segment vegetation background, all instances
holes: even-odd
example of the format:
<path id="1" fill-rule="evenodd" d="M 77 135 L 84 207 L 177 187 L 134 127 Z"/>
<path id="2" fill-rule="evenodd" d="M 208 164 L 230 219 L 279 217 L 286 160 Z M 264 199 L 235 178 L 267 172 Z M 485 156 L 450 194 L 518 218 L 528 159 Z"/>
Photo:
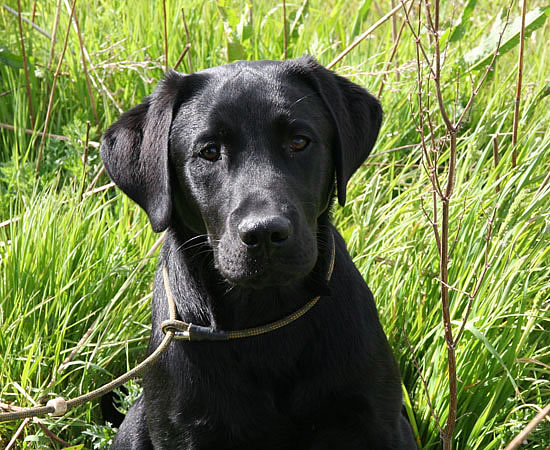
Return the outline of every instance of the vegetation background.
<path id="1" fill-rule="evenodd" d="M 378 0 L 215 1 L 78 0 L 71 18 L 73 0 L 10 0 L 0 8 L 0 403 L 31 406 L 55 395 L 74 397 L 114 378 L 143 358 L 149 331 L 156 236 L 151 231 L 144 213 L 111 185 L 101 170 L 97 144 L 103 131 L 124 111 L 151 93 L 167 66 L 188 72 L 238 59 L 279 59 L 310 54 L 326 65 L 396 6 L 397 12 L 372 29 L 333 69 L 379 95 L 385 111 L 383 127 L 374 153 L 351 181 L 347 206 L 334 208 L 334 217 L 360 270 L 374 292 L 381 319 L 402 371 L 410 415 L 421 449 L 441 448 L 440 430 L 449 415 L 449 372 L 441 309 L 440 257 L 431 222 L 439 207 L 429 175 L 435 173 L 443 180 L 449 175 L 450 152 L 434 93 L 430 100 L 430 66 L 417 50 L 434 50 L 424 9 L 434 5 L 416 1 Z M 542 1 L 529 1 L 526 12 L 523 61 L 520 65 L 521 4 L 480 0 L 442 1 L 438 36 L 443 49 L 441 87 L 445 106 L 456 116 L 466 112 L 457 134 L 455 189 L 450 205 L 448 277 L 451 328 L 462 336 L 456 344 L 458 407 L 454 443 L 456 449 L 502 449 L 550 400 L 549 298 L 550 294 L 549 70 L 550 10 Z M 66 416 L 0 424 L 0 446 L 15 448 L 106 448 L 115 431 L 101 420 L 98 401 L 73 410 Z M 534 430 L 522 448 L 545 449 L 550 443 L 550 423 L 544 420 Z M 519 67 L 523 68 L 517 120 L 513 120 Z M 135 381 L 121 404 L 124 409 L 140 389 Z M 467 103 L 486 73 L 486 78 L 472 104 Z M 517 143 L 512 134 L 515 122 L 518 126 Z M 419 113 L 429 118 L 425 127 Z M 434 145 L 426 150 L 424 138 Z M 426 45 L 418 48 L 416 37 Z"/>

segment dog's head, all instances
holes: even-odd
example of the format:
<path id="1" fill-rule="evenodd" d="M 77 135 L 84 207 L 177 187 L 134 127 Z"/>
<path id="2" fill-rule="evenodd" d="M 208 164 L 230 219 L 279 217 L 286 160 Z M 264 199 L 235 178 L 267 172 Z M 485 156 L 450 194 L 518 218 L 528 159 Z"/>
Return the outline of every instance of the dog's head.
<path id="1" fill-rule="evenodd" d="M 316 264 L 318 220 L 329 208 L 336 182 L 339 203 L 345 203 L 347 181 L 370 153 L 378 134 L 383 113 L 378 101 L 365 90 L 319 65 L 311 57 L 287 61 L 238 62 L 187 75 L 170 72 L 145 102 L 125 113 L 105 134 L 101 148 L 101 155 L 107 171 L 115 183 L 147 212 L 154 231 L 161 231 L 177 222 L 196 234 L 206 234 L 214 253 L 215 265 L 225 279 L 234 284 L 256 288 L 285 284 L 307 275 Z"/>

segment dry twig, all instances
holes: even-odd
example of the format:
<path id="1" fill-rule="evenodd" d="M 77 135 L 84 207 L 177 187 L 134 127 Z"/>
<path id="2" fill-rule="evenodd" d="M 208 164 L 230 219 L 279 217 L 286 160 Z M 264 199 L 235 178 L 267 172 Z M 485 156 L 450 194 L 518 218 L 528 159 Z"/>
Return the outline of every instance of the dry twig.
<path id="1" fill-rule="evenodd" d="M 352 51 L 355 47 L 389 19 L 406 4 L 410 0 L 402 0 L 400 4 L 395 7 L 389 12 L 380 19 L 368 29 L 357 38 L 329 64 L 327 66 L 328 69 L 330 69 L 343 59 L 346 55 Z"/>
<path id="2" fill-rule="evenodd" d="M 88 95 L 89 97 L 96 125 L 99 133 L 101 133 L 101 130 L 99 118 L 97 111 L 90 80 L 90 75 L 88 71 L 86 60 L 84 43 L 77 16 L 75 11 L 73 14 L 73 25 L 78 37 L 81 54 L 81 60 L 87 86 Z M 67 10 L 70 11 L 70 7 L 68 3 L 68 0 L 64 0 Z"/>
<path id="3" fill-rule="evenodd" d="M 549 404 L 537 414 L 533 420 L 507 445 L 505 450 L 514 450 L 524 443 L 524 442 L 537 425 L 550 415 L 550 404 Z"/>
<path id="4" fill-rule="evenodd" d="M 516 90 L 513 125 L 512 143 L 513 147 L 512 154 L 512 167 L 516 167 L 517 163 L 517 139 L 519 119 L 519 115 L 521 96 L 523 69 L 524 46 L 525 34 L 525 26 L 526 6 L 527 0 L 523 0 L 521 8 L 521 20 L 520 41 L 520 45 L 518 63 L 518 70 Z"/>
<path id="5" fill-rule="evenodd" d="M 185 32 L 186 32 L 187 44 L 191 45 L 190 31 L 187 22 L 183 6 L 182 9 L 182 19 L 184 24 Z M 186 54 L 188 55 L 188 59 L 189 71 L 190 73 L 194 72 L 191 55 L 190 51 Z"/>
<path id="6" fill-rule="evenodd" d="M 49 33 L 31 21 L 30 21 L 21 15 L 15 10 L 4 4 L 3 7 L 5 9 L 12 14 L 19 17 L 24 22 L 28 24 L 38 31 L 40 33 L 46 37 L 46 38 L 51 39 L 51 37 Z"/>
<path id="7" fill-rule="evenodd" d="M 60 73 L 62 64 L 67 46 L 70 29 L 70 23 L 72 19 L 76 3 L 76 0 L 73 0 L 69 21 L 69 25 L 67 27 L 63 49 L 59 59 L 57 67 L 54 76 L 49 99 L 44 127 L 39 149 L 36 166 L 36 172 L 38 173 L 40 168 L 43 150 L 45 145 L 45 141 L 50 120 L 51 116 L 51 111 L 53 106 L 53 102 L 55 91 L 56 83 Z"/>
<path id="8" fill-rule="evenodd" d="M 25 47 L 25 43 L 23 33 L 22 21 L 20 0 L 17 0 L 18 12 L 17 16 L 18 18 L 19 31 L 19 35 L 23 61 L 25 78 L 25 85 L 27 93 L 28 104 L 30 117 L 32 126 L 35 127 L 35 119 L 34 110 L 32 102 L 32 96 L 30 84 L 28 64 Z"/>

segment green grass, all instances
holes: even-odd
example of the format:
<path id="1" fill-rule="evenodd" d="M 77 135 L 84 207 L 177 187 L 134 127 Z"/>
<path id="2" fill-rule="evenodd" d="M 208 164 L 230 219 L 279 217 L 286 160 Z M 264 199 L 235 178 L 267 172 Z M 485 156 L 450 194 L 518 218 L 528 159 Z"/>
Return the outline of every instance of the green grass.
<path id="1" fill-rule="evenodd" d="M 40 137 L 23 133 L 34 126 L 30 121 L 16 17 L 2 7 L 0 17 L 0 75 L 0 123 L 16 126 L 16 130 L 0 130 L 0 221 L 13 220 L 0 228 L 0 401 L 29 406 L 53 394 L 73 397 L 105 383 L 142 359 L 149 332 L 149 302 L 155 263 L 143 259 L 158 237 L 151 232 L 145 214 L 113 188 L 80 198 L 81 186 L 87 186 L 101 167 L 96 147 L 91 147 L 87 166 L 82 165 L 87 120 L 92 124 L 90 139 L 96 141 L 117 116 L 149 94 L 163 74 L 164 54 L 162 2 L 139 1 L 132 4 L 120 1 L 77 2 L 77 17 L 92 64 L 87 63 L 97 88 L 92 89 L 100 123 L 95 123 L 82 66 L 78 38 L 73 29 L 57 85 L 49 132 L 70 137 L 69 142 L 47 139 L 40 174 L 34 172 Z M 511 135 L 517 67 L 517 41 L 499 58 L 459 135 L 457 181 L 451 208 L 450 240 L 454 247 L 450 262 L 451 304 L 454 333 L 458 332 L 469 301 L 464 292 L 472 292 L 483 270 L 488 220 L 495 215 L 488 247 L 489 265 L 457 349 L 458 409 L 455 443 L 457 449 L 498 449 L 504 447 L 550 400 L 550 343 L 549 328 L 550 270 L 550 161 L 548 53 L 549 24 L 542 13 L 539 26 L 525 42 L 525 61 L 517 168 L 511 166 Z M 380 317 L 399 363 L 415 415 L 419 441 L 424 449 L 440 448 L 439 435 L 415 361 L 426 382 L 429 399 L 442 424 L 446 420 L 448 403 L 447 364 L 440 303 L 439 260 L 432 230 L 421 208 L 432 211 L 430 183 L 422 166 L 419 146 L 382 153 L 420 140 L 413 118 L 417 85 L 414 40 L 406 27 L 381 97 L 386 115 L 375 154 L 351 180 L 347 206 L 334 208 L 334 217 L 355 261 L 375 295 Z M 184 2 L 191 36 L 191 60 L 195 71 L 233 59 L 279 59 L 283 56 L 282 2 L 254 2 L 251 14 L 246 1 Z M 325 65 L 391 7 L 389 1 L 288 2 L 289 58 L 309 53 Z M 470 71 L 461 58 L 475 48 L 482 62 L 484 43 L 502 6 L 479 0 L 470 18 L 464 16 L 464 32 L 447 47 L 443 97 L 461 113 L 480 72 Z M 63 8 L 51 70 L 47 68 L 50 40 L 23 23 L 37 131 L 42 131 L 49 94 L 68 23 L 68 12 Z M 351 52 L 335 69 L 377 93 L 394 43 L 389 21 Z M 77 408 L 61 419 L 43 418 L 43 424 L 67 442 L 91 448 L 105 448 L 113 431 L 102 424 L 97 402 Z M 187 41 L 181 18 L 182 1 L 167 1 L 170 65 L 175 63 Z M 53 444 L 33 421 L 23 429 L 19 448 L 51 448 Z M 35 23 L 51 34 L 56 2 L 36 2 Z M 447 30 L 467 10 L 462 3 L 442 3 L 442 29 Z M 543 449 L 550 443 L 549 422 L 538 425 L 524 448 Z M 9 442 L 20 423 L 1 423 L 0 445 Z M 501 161 L 493 167 L 493 135 L 497 134 Z M 23 0 L 21 9 L 29 20 L 34 2 Z M 178 70 L 191 70 L 186 57 Z M 440 164 L 445 165 L 449 155 L 442 154 Z M 510 17 L 520 15 L 515 4 Z M 529 10 L 544 6 L 534 1 Z M 103 176 L 97 186 L 109 181 Z M 67 365 L 62 363 L 74 351 Z"/>

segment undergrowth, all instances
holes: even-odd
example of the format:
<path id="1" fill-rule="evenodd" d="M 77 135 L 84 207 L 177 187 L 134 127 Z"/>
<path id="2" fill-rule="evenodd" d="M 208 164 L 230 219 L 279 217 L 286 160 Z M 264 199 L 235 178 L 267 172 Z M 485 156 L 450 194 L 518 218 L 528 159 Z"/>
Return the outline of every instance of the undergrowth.
<path id="1" fill-rule="evenodd" d="M 50 37 L 22 22 L 34 122 L 31 118 L 17 16 L 4 7 L 0 9 L 0 141 L 0 402 L 29 407 L 55 395 L 76 396 L 112 379 L 142 359 L 149 332 L 149 303 L 155 263 L 144 258 L 157 240 L 143 212 L 111 186 L 101 170 L 97 144 L 102 133 L 119 115 L 151 92 L 164 73 L 166 41 L 170 68 L 190 44 L 177 70 L 188 72 L 239 59 L 279 59 L 310 54 L 326 65 L 397 3 L 364 1 L 302 1 L 286 4 L 288 45 L 285 50 L 282 2 L 166 1 L 167 42 L 164 38 L 163 2 L 77 1 L 75 15 L 83 39 L 88 76 L 84 73 L 78 34 L 71 28 L 52 103 L 48 133 L 63 136 L 45 139 L 39 172 L 36 167 L 52 84 L 69 22 L 66 2 L 62 1 L 56 42 L 50 62 Z M 454 442 L 455 449 L 501 449 L 549 402 L 550 339 L 548 334 L 550 286 L 550 159 L 548 55 L 549 11 L 541 2 L 529 2 L 518 144 L 512 145 L 520 8 L 512 2 L 509 27 L 494 65 L 458 132 L 455 191 L 450 210 L 450 313 L 455 334 L 468 316 L 457 349 L 458 408 Z M 440 448 L 440 429 L 448 415 L 448 368 L 440 301 L 439 255 L 429 218 L 433 213 L 432 186 L 424 166 L 417 115 L 418 73 L 415 41 L 400 9 L 338 63 L 333 69 L 379 94 L 386 116 L 374 154 L 350 181 L 347 206 L 334 208 L 333 215 L 358 267 L 374 293 L 380 317 L 402 371 L 403 379 L 414 413 L 412 417 L 421 449 Z M 440 16 L 446 71 L 442 86 L 447 105 L 460 115 L 495 49 L 508 5 L 473 0 L 444 3 Z M 61 419 L 47 418 L 27 423 L 17 440 L 17 448 L 61 448 L 61 440 L 88 448 L 106 448 L 115 430 L 102 422 L 97 402 L 77 408 Z M 22 17 L 31 20 L 47 34 L 52 35 L 57 2 L 21 2 Z M 523 448 L 544 449 L 550 442 L 550 427 L 547 421 L 538 425 Z M 0 423 L 0 445 L 8 445 L 21 423 Z M 450 155 L 445 149 L 439 156 L 437 171 L 444 177 Z M 420 37 L 429 40 L 426 29 L 419 28 Z M 134 396 L 140 386 L 135 382 L 129 392 Z M 470 295 L 479 286 L 468 313 Z M 513 168 L 512 153 L 517 150 L 517 165 Z M 417 1 L 410 15 L 418 18 Z M 189 37 L 183 25 L 183 6 Z M 6 5 L 17 11 L 14 0 Z"/>

